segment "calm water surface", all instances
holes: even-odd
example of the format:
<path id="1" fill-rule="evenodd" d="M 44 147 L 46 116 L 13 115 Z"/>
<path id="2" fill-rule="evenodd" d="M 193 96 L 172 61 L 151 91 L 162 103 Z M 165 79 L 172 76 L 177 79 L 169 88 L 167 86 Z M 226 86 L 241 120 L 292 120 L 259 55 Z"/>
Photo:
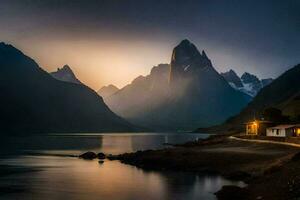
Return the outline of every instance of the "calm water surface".
<path id="1" fill-rule="evenodd" d="M 76 158 L 59 156 L 60 155 L 76 155 L 91 150 L 97 152 L 111 153 L 114 154 L 147 149 L 157 149 L 165 147 L 162 143 L 180 143 L 206 137 L 208 135 L 200 134 L 174 134 L 144 133 L 142 134 L 76 134 L 59 136 L 57 135 L 28 137 L 20 138 L 8 138 L 0 142 L 1 146 L 0 167 L 0 199 L 12 199 L 79 200 L 91 200 L 95 199 L 112 200 L 159 200 L 202 199 L 206 200 L 215 199 L 213 193 L 217 191 L 224 185 L 231 184 L 241 186 L 245 185 L 241 182 L 233 182 L 216 175 L 198 175 L 193 173 L 179 172 L 169 172 L 147 171 L 128 165 L 122 164 L 118 161 L 111 161 L 105 160 L 104 164 L 99 164 L 97 160 L 91 161 L 87 161 Z"/>

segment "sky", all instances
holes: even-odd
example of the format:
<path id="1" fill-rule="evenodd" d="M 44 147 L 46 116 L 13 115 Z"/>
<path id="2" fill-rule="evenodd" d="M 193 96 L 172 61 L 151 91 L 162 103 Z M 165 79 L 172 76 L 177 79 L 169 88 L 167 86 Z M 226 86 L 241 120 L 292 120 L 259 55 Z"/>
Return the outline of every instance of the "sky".
<path id="1" fill-rule="evenodd" d="M 216 69 L 221 72 L 233 69 L 240 75 L 245 71 L 256 74 L 260 78 L 276 77 L 288 69 L 300 62 L 300 0 L 294 0 L 248 0 L 151 0 L 31 0 L 0 0 L 0 41 L 12 44 L 34 59 L 44 69 L 49 72 L 53 71 L 66 64 L 70 66 L 81 81 L 96 90 L 105 85 L 112 84 L 121 87 L 129 83 L 137 76 L 149 74 L 152 67 L 160 63 L 169 63 L 171 58 L 172 50 L 181 40 L 188 39 L 196 45 L 200 51 L 204 49 Z"/>

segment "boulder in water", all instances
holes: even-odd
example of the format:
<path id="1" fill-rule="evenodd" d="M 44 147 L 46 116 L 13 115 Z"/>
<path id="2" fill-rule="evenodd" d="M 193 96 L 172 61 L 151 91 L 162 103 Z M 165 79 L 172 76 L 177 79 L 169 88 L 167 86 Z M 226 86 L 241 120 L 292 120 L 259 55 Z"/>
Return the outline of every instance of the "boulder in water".
<path id="1" fill-rule="evenodd" d="M 103 153 L 101 152 L 97 154 L 98 159 L 105 159 L 106 157 L 107 156 Z"/>
<path id="2" fill-rule="evenodd" d="M 83 154 L 82 154 L 78 157 L 84 159 L 88 160 L 92 160 L 96 158 L 97 158 L 97 154 L 93 152 L 89 152 L 91 151 L 87 152 Z"/>

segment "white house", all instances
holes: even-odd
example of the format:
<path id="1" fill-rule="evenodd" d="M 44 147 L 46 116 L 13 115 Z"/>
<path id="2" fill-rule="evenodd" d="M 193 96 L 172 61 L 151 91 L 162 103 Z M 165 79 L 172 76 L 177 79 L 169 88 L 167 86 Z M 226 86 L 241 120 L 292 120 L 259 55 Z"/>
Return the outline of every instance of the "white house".
<path id="1" fill-rule="evenodd" d="M 292 125 L 288 124 L 290 125 L 280 125 L 273 127 L 271 127 L 267 128 L 266 133 L 267 136 L 278 137 L 288 137 L 299 136 L 298 134 L 299 130 L 297 125 Z"/>

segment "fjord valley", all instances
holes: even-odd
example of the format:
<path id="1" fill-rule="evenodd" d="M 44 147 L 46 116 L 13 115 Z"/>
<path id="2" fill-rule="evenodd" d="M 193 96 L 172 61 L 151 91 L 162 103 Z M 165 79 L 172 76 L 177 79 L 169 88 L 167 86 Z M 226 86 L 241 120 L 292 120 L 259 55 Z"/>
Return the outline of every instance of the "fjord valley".
<path id="1" fill-rule="evenodd" d="M 300 72 L 299 1 L 255 0 L 250 1 L 218 0 L 124 0 L 120 1 L 102 0 L 58 0 L 0 0 L 0 200 L 7 200 L 234 200 L 295 200 L 300 198 Z"/>
<path id="2" fill-rule="evenodd" d="M 165 193 L 172 193 L 171 197 L 198 199 L 226 199 L 230 198 L 253 199 L 262 196 L 266 199 L 283 199 L 297 196 L 297 190 L 290 191 L 284 186 L 292 180 L 296 181 L 292 187 L 296 187 L 299 180 L 292 177 L 296 175 L 291 170 L 297 170 L 298 147 L 281 144 L 261 144 L 240 140 L 231 136 L 244 131 L 244 123 L 253 119 L 253 109 L 256 117 L 278 123 L 299 123 L 299 89 L 298 78 L 300 73 L 298 64 L 275 79 L 260 80 L 247 72 L 240 79 L 233 70 L 219 74 L 213 67 L 205 52 L 200 53 L 194 44 L 187 40 L 182 40 L 173 50 L 170 64 L 160 64 L 152 68 L 150 75 L 138 77 L 130 84 L 119 89 L 112 85 L 102 88 L 97 93 L 81 82 L 69 66 L 65 65 L 54 72 L 48 73 L 38 66 L 36 62 L 11 45 L 0 43 L 1 83 L 2 92 L 1 105 L 1 124 L 3 132 L 1 172 L 5 178 L 0 184 L 3 191 L 1 195 L 11 200 L 21 195 L 29 199 L 32 192 L 34 198 L 51 198 L 58 194 L 65 195 L 67 190 L 76 190 L 60 182 L 70 179 L 55 179 L 56 184 L 60 184 L 64 190 L 58 191 L 53 187 L 51 194 L 46 193 L 49 184 L 40 185 L 30 176 L 35 175 L 36 179 L 47 182 L 51 173 L 66 174 L 65 170 L 52 171 L 50 167 L 43 170 L 38 166 L 43 165 L 49 166 L 52 161 L 57 166 L 76 172 L 76 168 L 84 168 L 89 171 L 91 178 L 84 178 L 73 173 L 67 174 L 83 182 L 92 181 L 97 185 L 105 188 L 106 183 L 117 185 L 122 188 L 125 183 L 115 183 L 112 178 L 105 182 L 99 182 L 100 177 L 94 176 L 99 165 L 108 173 L 124 172 L 132 173 L 130 185 L 139 189 L 135 192 L 129 189 L 114 190 L 129 198 L 138 199 L 142 193 L 149 192 L 149 199 L 158 199 L 165 198 Z M 191 196 L 189 190 L 180 195 L 177 191 L 162 191 L 150 196 L 149 185 L 142 184 L 139 180 L 151 178 L 155 182 L 150 182 L 151 187 L 156 187 L 155 181 L 163 185 L 171 185 L 175 183 L 165 183 L 162 177 L 177 177 L 181 179 L 198 176 L 197 181 L 193 180 L 180 186 L 197 187 Z M 78 184 L 79 194 L 67 196 L 71 199 L 91 199 L 82 192 L 84 185 Z M 97 192 L 92 189 L 87 193 L 107 196 L 107 198 L 120 199 L 119 195 L 108 194 L 101 190 Z M 257 187 L 257 180 L 262 187 L 271 183 L 279 189 L 274 192 Z M 282 180 L 283 185 L 276 185 L 276 178 L 283 173 L 289 174 Z M 10 184 L 11 178 L 21 181 L 29 180 L 32 184 Z M 138 170 L 154 171 L 154 175 L 142 175 L 136 174 Z M 194 130 L 201 134 L 182 132 L 188 130 Z M 146 130 L 157 130 L 154 132 L 138 133 Z M 214 184 L 209 187 L 203 187 L 209 182 Z M 71 165 L 59 164 L 63 160 Z M 217 135 L 202 134 L 206 131 Z M 88 164 L 83 160 L 93 160 Z M 208 127 L 196 129 L 202 126 Z M 110 168 L 117 170 L 112 172 Z"/>
<path id="3" fill-rule="evenodd" d="M 214 69 L 210 60 L 204 51 L 200 53 L 194 44 L 187 40 L 183 40 L 174 48 L 170 64 L 160 64 L 152 68 L 151 73 L 145 77 L 141 76 L 133 80 L 131 84 L 119 89 L 112 85 L 102 88 L 98 93 L 103 92 L 104 100 L 92 90 L 79 81 L 70 67 L 66 65 L 57 71 L 49 74 L 41 69 L 35 62 L 13 46 L 1 42 L 2 58 L 2 78 L 5 95 L 1 101 L 10 102 L 16 102 L 18 98 L 23 98 L 24 102 L 17 106 L 8 107 L 6 103 L 2 104 L 3 108 L 3 126 L 5 130 L 15 132 L 19 130 L 37 132 L 81 132 L 128 131 L 143 130 L 171 131 L 192 131 L 199 127 L 206 127 L 220 124 L 230 117 L 240 112 L 252 98 L 248 93 L 231 86 L 227 80 Z M 18 76 L 18 80 L 10 84 L 8 81 Z M 26 121 L 18 120 L 18 116 L 22 120 L 26 114 Z M 20 91 L 16 89 L 22 86 L 25 90 Z M 62 107 L 66 111 L 61 113 Z M 28 97 L 27 93 L 34 94 Z M 75 100 L 79 103 L 70 103 Z M 40 106 L 36 106 L 37 101 Z M 14 114 L 16 117 L 13 122 Z M 7 123 L 12 122 L 16 125 Z"/>

